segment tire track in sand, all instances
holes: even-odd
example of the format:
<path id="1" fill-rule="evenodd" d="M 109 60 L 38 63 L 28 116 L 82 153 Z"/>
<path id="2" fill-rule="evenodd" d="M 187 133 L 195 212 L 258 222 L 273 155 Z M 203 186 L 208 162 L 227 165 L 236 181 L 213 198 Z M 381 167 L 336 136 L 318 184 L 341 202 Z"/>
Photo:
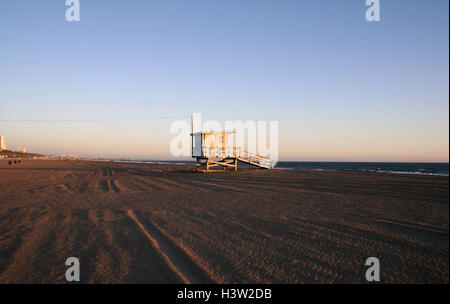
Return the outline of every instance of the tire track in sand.
<path id="1" fill-rule="evenodd" d="M 120 187 L 118 185 L 114 179 L 113 180 L 109 180 L 109 188 L 116 193 L 120 193 L 121 191 Z"/>
<path id="2" fill-rule="evenodd" d="M 127 210 L 127 215 L 131 218 L 161 256 L 173 272 L 186 284 L 194 284 L 215 283 L 185 252 L 171 241 L 159 231 L 160 230 L 150 223 L 145 226 L 138 218 L 133 210 Z"/>
<path id="3" fill-rule="evenodd" d="M 121 188 L 118 185 L 114 179 L 102 179 L 104 180 L 100 180 L 98 184 L 98 188 L 102 189 L 103 192 L 110 192 L 119 193 L 121 192 Z"/>

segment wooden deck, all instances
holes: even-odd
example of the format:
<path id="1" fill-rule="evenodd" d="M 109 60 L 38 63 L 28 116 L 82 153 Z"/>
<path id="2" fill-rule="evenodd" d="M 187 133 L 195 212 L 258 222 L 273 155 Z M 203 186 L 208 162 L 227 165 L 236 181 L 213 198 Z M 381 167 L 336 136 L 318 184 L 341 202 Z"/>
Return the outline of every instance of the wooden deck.
<path id="1" fill-rule="evenodd" d="M 197 158 L 197 170 L 206 172 L 219 171 L 230 169 L 237 171 L 239 161 L 244 163 L 253 165 L 262 168 L 269 169 L 273 169 L 274 165 L 274 161 L 269 158 L 265 157 L 245 151 L 241 151 L 242 149 L 234 147 L 228 147 L 226 148 L 203 148 L 202 158 Z"/>

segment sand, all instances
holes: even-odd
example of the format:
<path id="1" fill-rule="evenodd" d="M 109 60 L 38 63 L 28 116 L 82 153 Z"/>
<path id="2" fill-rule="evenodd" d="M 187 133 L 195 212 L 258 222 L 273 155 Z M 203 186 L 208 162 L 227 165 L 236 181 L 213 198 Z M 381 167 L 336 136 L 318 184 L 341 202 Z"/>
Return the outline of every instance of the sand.
<path id="1" fill-rule="evenodd" d="M 365 260 L 372 256 L 378 257 L 381 265 L 381 283 L 449 283 L 449 208 L 448 177 L 395 175 L 352 172 L 328 172 L 289 170 L 249 170 L 236 172 L 196 173 L 191 166 L 75 161 L 48 161 L 28 160 L 9 166 L 7 161 L 0 159 L 0 283 L 65 283 L 65 260 L 69 257 L 79 257 L 81 266 L 81 283 L 350 283 L 365 283 Z"/>

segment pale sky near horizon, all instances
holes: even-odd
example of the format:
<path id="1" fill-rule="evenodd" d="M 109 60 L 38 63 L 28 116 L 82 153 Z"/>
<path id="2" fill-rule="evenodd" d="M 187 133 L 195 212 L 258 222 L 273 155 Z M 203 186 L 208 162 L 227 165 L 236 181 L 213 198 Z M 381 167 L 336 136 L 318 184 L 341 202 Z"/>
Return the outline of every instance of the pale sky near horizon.
<path id="1" fill-rule="evenodd" d="M 187 116 L 194 112 L 202 112 L 203 120 L 274 120 L 279 122 L 279 155 L 281 160 L 318 161 L 388 161 L 449 162 L 449 0 L 381 0 L 381 22 L 367 22 L 365 18 L 365 0 L 334 1 L 330 0 L 133 0 L 126 1 L 81 0 L 81 21 L 69 23 L 65 19 L 65 0 L 1 0 L 0 5 L 0 134 L 5 134 L 8 148 L 26 147 L 31 152 L 88 156 L 121 157 L 153 159 L 174 159 L 169 152 L 169 144 L 174 135 L 169 133 L 169 125 L 176 119 L 94 122 L 10 122 L 1 120 L 107 119 L 173 116 Z"/>

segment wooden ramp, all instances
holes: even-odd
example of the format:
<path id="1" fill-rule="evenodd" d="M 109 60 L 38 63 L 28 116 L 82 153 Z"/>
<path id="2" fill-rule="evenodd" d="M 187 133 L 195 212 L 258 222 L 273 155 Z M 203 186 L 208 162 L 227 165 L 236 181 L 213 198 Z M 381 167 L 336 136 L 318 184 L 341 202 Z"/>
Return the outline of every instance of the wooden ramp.
<path id="1" fill-rule="evenodd" d="M 274 161 L 268 158 L 255 154 L 250 153 L 246 151 L 245 150 L 242 154 L 237 157 L 237 160 L 246 163 L 254 165 L 263 168 L 269 169 L 273 169 L 274 165 Z"/>
<path id="2" fill-rule="evenodd" d="M 231 169 L 236 171 L 238 167 L 238 161 L 256 166 L 261 168 L 268 169 L 273 169 L 275 164 L 273 160 L 262 156 L 244 151 L 241 153 L 235 153 L 236 151 L 235 149 L 233 155 L 223 157 L 217 156 L 220 154 L 209 154 L 210 157 L 201 158 L 197 158 L 197 170 L 204 172 L 212 172 L 214 171 Z"/>

